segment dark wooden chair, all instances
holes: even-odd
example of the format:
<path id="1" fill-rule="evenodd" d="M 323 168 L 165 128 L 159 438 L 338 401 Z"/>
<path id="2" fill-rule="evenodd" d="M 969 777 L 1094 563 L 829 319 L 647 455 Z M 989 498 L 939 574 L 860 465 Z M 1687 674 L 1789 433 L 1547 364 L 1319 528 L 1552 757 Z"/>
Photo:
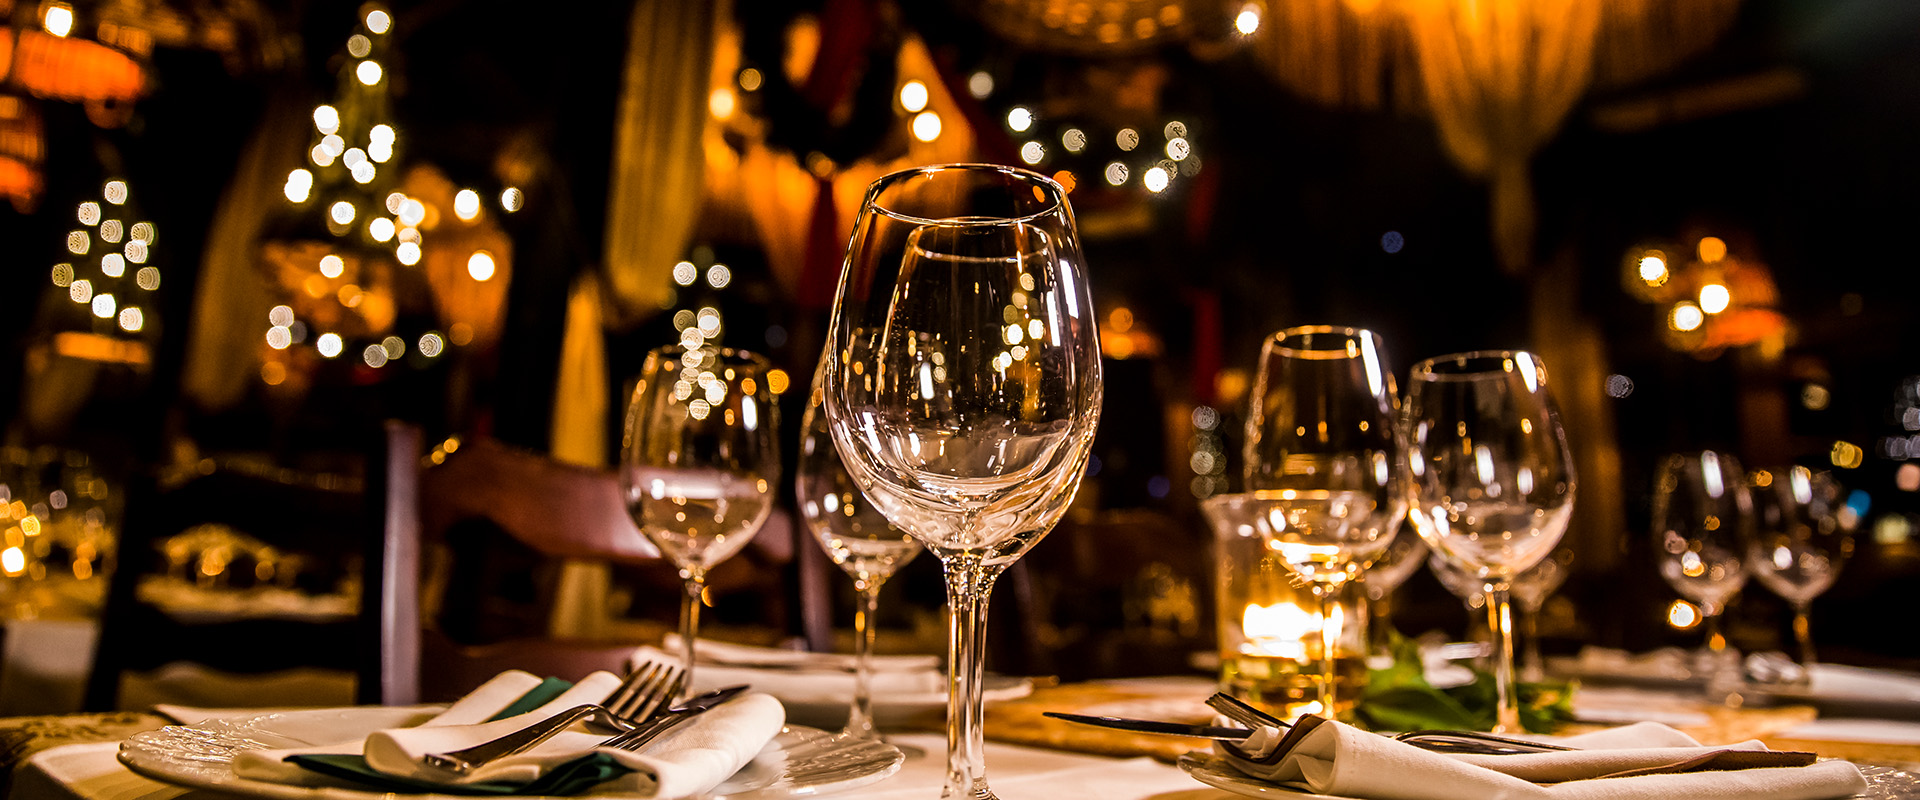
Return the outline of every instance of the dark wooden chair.
<path id="1" fill-rule="evenodd" d="M 417 518 L 422 570 L 421 697 L 428 701 L 454 698 L 507 667 L 572 678 L 595 669 L 619 669 L 635 647 L 673 629 L 681 591 L 677 568 L 661 556 L 629 516 L 617 474 L 609 470 L 581 467 L 480 436 L 442 443 L 389 481 L 396 488 L 414 481 L 417 492 L 391 494 L 390 516 Z M 710 576 L 711 594 L 724 609 L 729 593 L 776 606 L 790 602 L 786 567 L 794 557 L 791 526 L 770 521 L 747 550 L 715 569 Z M 553 621 L 562 565 L 568 561 L 609 564 L 621 601 L 595 610 L 609 615 L 609 625 L 587 634 L 554 631 Z M 762 615 L 770 628 L 785 628 L 780 607 Z"/>
<path id="2" fill-rule="evenodd" d="M 116 568 L 109 582 L 98 644 L 83 703 L 91 710 L 113 710 L 120 704 L 123 681 L 129 673 L 150 671 L 175 662 L 189 662 L 226 673 L 261 674 L 302 666 L 351 672 L 358 702 L 410 702 L 412 698 L 389 675 L 411 669 L 389 623 L 401 598 L 418 594 L 388 566 L 405 559 L 390 551 L 385 504 L 388 447 L 383 438 L 373 436 L 353 456 L 368 467 L 335 473 L 311 473 L 241 462 L 206 461 L 183 468 L 151 471 L 129 478 Z M 358 579 L 360 607 L 309 615 L 239 603 L 210 610 L 168 601 L 188 597 L 248 597 L 247 591 L 325 596 Z M 181 563 L 183 550 L 203 546 L 192 563 Z M 231 583 L 200 595 L 195 583 Z M 287 580 L 298 564 L 298 577 Z"/>

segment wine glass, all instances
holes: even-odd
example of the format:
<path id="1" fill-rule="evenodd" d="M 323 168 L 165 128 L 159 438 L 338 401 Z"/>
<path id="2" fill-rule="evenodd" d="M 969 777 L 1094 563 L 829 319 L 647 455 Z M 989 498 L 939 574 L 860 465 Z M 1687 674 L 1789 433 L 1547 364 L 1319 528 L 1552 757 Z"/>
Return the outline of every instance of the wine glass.
<path id="1" fill-rule="evenodd" d="M 1267 337 L 1251 398 L 1244 445 L 1245 485 L 1267 522 L 1262 533 L 1296 576 L 1310 583 L 1323 621 L 1329 619 L 1342 586 L 1363 572 L 1389 545 L 1404 513 L 1406 502 L 1394 425 L 1399 410 L 1393 376 L 1385 366 L 1381 338 L 1366 329 L 1308 326 L 1285 329 Z M 1321 625 L 1319 712 L 1331 718 L 1336 714 L 1336 626 Z"/>
<path id="2" fill-rule="evenodd" d="M 912 169 L 885 176 L 870 186 L 853 231 L 831 321 L 824 406 L 838 453 L 866 496 L 889 520 L 918 539 L 943 563 L 949 608 L 948 769 L 944 797 L 993 798 L 984 771 L 981 697 L 986 603 L 995 578 L 1047 533 L 1064 512 L 1083 476 L 1102 401 L 1099 341 L 1072 212 L 1060 185 L 1034 172 L 994 165 L 962 164 Z"/>
<path id="3" fill-rule="evenodd" d="M 866 498 L 846 470 L 833 443 L 829 424 L 822 408 L 826 361 L 821 361 L 803 418 L 795 491 L 802 515 L 818 542 L 838 566 L 852 576 L 860 602 L 855 615 L 855 689 L 844 734 L 854 738 L 879 739 L 872 717 L 871 659 L 875 638 L 875 619 L 880 591 L 887 579 L 922 551 L 919 542 L 890 522 Z"/>
<path id="4" fill-rule="evenodd" d="M 1544 680 L 1545 672 L 1538 641 L 1538 616 L 1546 600 L 1566 579 L 1574 556 L 1571 550 L 1562 547 L 1514 577 L 1510 587 L 1511 600 L 1520 609 L 1518 638 L 1524 645 L 1518 664 L 1519 680 L 1527 682 Z M 1470 615 L 1485 607 L 1486 601 L 1484 583 L 1455 563 L 1434 553 L 1426 561 L 1443 587 L 1463 601 Z"/>
<path id="5" fill-rule="evenodd" d="M 767 379 L 773 368 L 763 357 L 743 351 L 707 346 L 672 345 L 649 351 L 628 408 L 622 442 L 622 482 L 628 508 L 643 533 L 678 567 L 685 587 L 680 624 L 687 687 L 693 685 L 694 652 L 706 575 L 711 568 L 740 551 L 770 515 L 780 465 L 777 442 L 777 405 Z"/>
<path id="6" fill-rule="evenodd" d="M 1812 601 L 1832 586 L 1853 549 L 1853 528 L 1841 512 L 1845 499 L 1842 489 L 1827 471 L 1815 472 L 1799 465 L 1785 468 L 1759 471 L 1750 476 L 1756 521 L 1756 534 L 1747 551 L 1746 564 L 1753 577 L 1790 604 L 1794 612 L 1793 627 L 1802 668 L 1797 677 L 1802 681 L 1809 680 L 1816 661 L 1809 618 Z"/>
<path id="7" fill-rule="evenodd" d="M 1525 351 L 1481 351 L 1437 357 L 1417 364 L 1411 371 L 1404 421 L 1412 501 L 1409 516 L 1420 534 L 1438 555 L 1480 580 L 1486 596 L 1496 694 L 1496 732 L 1521 733 L 1514 677 L 1513 631 L 1510 592 L 1514 578 L 1546 557 L 1563 536 L 1571 516 L 1576 488 L 1575 471 L 1545 370 L 1537 357 Z"/>
<path id="8" fill-rule="evenodd" d="M 1361 576 L 1361 584 L 1368 601 L 1368 609 L 1371 620 L 1368 628 L 1370 657 L 1390 656 L 1388 644 L 1392 629 L 1390 618 L 1392 613 L 1394 591 L 1426 562 L 1430 550 L 1417 535 L 1401 535 L 1396 533 L 1389 545 L 1378 555 Z"/>
<path id="9" fill-rule="evenodd" d="M 1753 508 L 1746 475 L 1735 456 L 1710 450 L 1666 456 L 1658 470 L 1651 517 L 1660 574 L 1678 593 L 1700 606 L 1706 633 L 1706 649 L 1702 655 L 1709 673 L 1708 694 L 1726 696 L 1740 683 L 1737 656 L 1729 651 L 1721 627 L 1721 616 L 1728 602 L 1740 591 L 1748 577 L 1745 560 L 1754 534 Z"/>

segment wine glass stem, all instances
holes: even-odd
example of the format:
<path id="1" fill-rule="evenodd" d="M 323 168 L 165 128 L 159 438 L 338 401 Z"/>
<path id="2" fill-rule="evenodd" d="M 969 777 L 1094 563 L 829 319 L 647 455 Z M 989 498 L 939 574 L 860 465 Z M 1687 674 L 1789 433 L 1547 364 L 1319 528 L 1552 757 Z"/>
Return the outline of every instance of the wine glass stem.
<path id="1" fill-rule="evenodd" d="M 682 600 L 680 627 L 684 673 L 683 677 L 684 695 L 691 696 L 694 683 L 695 643 L 699 627 L 700 610 L 704 588 L 704 574 L 695 572 L 687 575 L 683 583 L 685 593 Z"/>
<path id="2" fill-rule="evenodd" d="M 1318 701 L 1321 707 L 1321 715 L 1328 719 L 1335 719 L 1335 666 L 1336 662 L 1335 647 L 1340 633 L 1334 623 L 1334 611 L 1337 606 L 1338 584 L 1314 584 L 1320 621 L 1320 675 Z"/>
<path id="3" fill-rule="evenodd" d="M 1496 720 L 1493 733 L 1522 733 L 1514 669 L 1514 641 L 1509 586 L 1505 581 L 1487 583 L 1485 588 L 1490 632 L 1493 646 L 1492 661 L 1496 695 Z"/>
<path id="4" fill-rule="evenodd" d="M 872 712 L 872 674 L 871 659 L 876 636 L 875 619 L 880 590 L 885 578 L 875 577 L 856 578 L 859 601 L 855 616 L 855 690 L 846 731 L 851 735 L 863 738 L 877 738 Z"/>
<path id="5" fill-rule="evenodd" d="M 1544 679 L 1544 665 L 1539 645 L 1538 624 L 1539 609 L 1530 605 L 1522 608 L 1520 635 L 1523 643 L 1520 673 L 1520 679 L 1528 681 L 1540 681 Z"/>
<path id="6" fill-rule="evenodd" d="M 1810 607 L 1808 603 L 1795 603 L 1792 625 L 1798 647 L 1801 665 L 1810 672 L 1816 662 L 1816 658 L 1813 640 L 1810 631 Z"/>
<path id="7" fill-rule="evenodd" d="M 949 699 L 947 720 L 948 774 L 942 797 L 951 799 L 994 800 L 985 775 L 982 700 L 986 616 L 991 589 L 999 570 L 988 567 L 977 554 L 961 553 L 945 559 L 949 613 Z"/>

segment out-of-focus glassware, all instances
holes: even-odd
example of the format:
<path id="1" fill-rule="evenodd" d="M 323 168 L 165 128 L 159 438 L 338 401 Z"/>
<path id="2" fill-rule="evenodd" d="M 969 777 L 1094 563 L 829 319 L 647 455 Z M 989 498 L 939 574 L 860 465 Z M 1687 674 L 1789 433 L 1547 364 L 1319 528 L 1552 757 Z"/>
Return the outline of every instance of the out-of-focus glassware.
<path id="1" fill-rule="evenodd" d="M 1830 588 L 1853 551 L 1853 528 L 1843 510 L 1846 498 L 1843 488 L 1825 471 L 1816 472 L 1801 466 L 1756 471 L 1749 477 L 1755 512 L 1755 536 L 1747 549 L 1746 564 L 1753 577 L 1788 603 L 1793 610 L 1793 627 L 1801 670 L 1796 676 L 1801 683 L 1810 679 L 1810 668 L 1817 662 L 1810 627 L 1810 611 L 1813 600 Z"/>
<path id="2" fill-rule="evenodd" d="M 1357 583 L 1347 582 L 1328 593 L 1332 605 L 1322 611 L 1322 596 L 1328 589 L 1301 580 L 1278 547 L 1275 525 L 1288 520 L 1263 493 L 1219 494 L 1200 503 L 1214 531 L 1215 596 L 1220 665 L 1219 689 L 1285 720 L 1311 714 L 1331 717 L 1352 710 L 1366 684 L 1368 647 L 1366 614 Z M 1331 673 L 1338 705 L 1326 707 L 1323 689 Z M 1328 674 L 1325 654 L 1329 639 L 1332 643 L 1332 672 Z"/>
<path id="3" fill-rule="evenodd" d="M 1493 648 L 1491 659 L 1496 687 L 1496 732 L 1521 732 L 1515 684 L 1510 592 L 1514 578 L 1546 557 L 1562 538 L 1571 515 L 1576 489 L 1574 467 L 1543 364 L 1526 351 L 1483 351 L 1437 357 L 1416 365 L 1411 371 L 1404 421 L 1412 499 L 1408 517 L 1437 554 L 1481 581 L 1486 597 Z"/>
<path id="4" fill-rule="evenodd" d="M 996 165 L 964 164 L 912 169 L 883 177 L 870 186 L 854 228 L 831 322 L 824 406 L 842 462 L 873 504 L 940 558 L 948 582 L 949 645 L 948 771 L 944 797 L 993 798 L 985 776 L 982 701 L 985 612 L 993 581 L 1057 523 L 1082 481 L 1103 392 L 1098 334 L 1073 215 L 1062 186 L 1037 173 Z"/>
<path id="5" fill-rule="evenodd" d="M 1264 539 L 1298 577 L 1312 586 L 1320 620 L 1330 620 L 1341 589 L 1387 549 L 1405 513 L 1404 465 L 1394 427 L 1398 416 L 1398 396 L 1379 336 L 1364 329 L 1306 325 L 1282 330 L 1267 337 L 1250 401 L 1244 447 L 1245 487 L 1250 491 L 1237 502 L 1258 504 Z M 1337 626 L 1321 624 L 1319 714 L 1337 715 Z"/>
<path id="6" fill-rule="evenodd" d="M 777 404 L 767 378 L 773 367 L 759 355 L 717 347 L 672 345 L 649 351 L 627 412 L 622 449 L 622 480 L 629 511 L 644 534 L 678 567 L 685 587 L 679 633 L 690 687 L 706 575 L 711 568 L 742 550 L 770 514 L 780 467 L 777 433 Z"/>
<path id="7" fill-rule="evenodd" d="M 1709 695 L 1724 698 L 1736 692 L 1742 681 L 1737 654 L 1729 649 L 1721 627 L 1722 612 L 1748 579 L 1745 559 L 1754 535 L 1753 508 L 1746 475 L 1733 455 L 1708 450 L 1667 456 L 1658 469 L 1652 504 L 1652 526 L 1659 572 L 1674 590 L 1700 607 L 1707 639 L 1700 666 L 1707 672 Z"/>
<path id="8" fill-rule="evenodd" d="M 1393 630 L 1390 619 L 1394 605 L 1394 592 L 1426 562 L 1430 550 L 1417 534 L 1396 533 L 1390 544 L 1373 562 L 1361 576 L 1360 585 L 1366 597 L 1370 619 L 1368 627 L 1370 657 L 1390 656 L 1387 644 Z"/>
<path id="9" fill-rule="evenodd" d="M 821 405 L 824 395 L 824 362 L 816 375 L 803 421 L 795 488 L 799 508 L 813 535 L 834 562 L 853 578 L 859 602 L 855 615 L 855 689 L 844 734 L 861 738 L 879 738 L 873 721 L 871 657 L 876 635 L 875 623 L 880 591 L 887 579 L 922 551 L 919 542 L 890 522 L 868 501 L 843 465 Z"/>
<path id="10" fill-rule="evenodd" d="M 1519 680 L 1535 683 L 1545 678 L 1544 662 L 1539 649 L 1538 618 L 1547 598 L 1564 583 L 1573 560 L 1573 551 L 1561 547 L 1533 566 L 1515 576 L 1510 587 L 1511 600 L 1519 608 L 1517 640 L 1522 647 L 1517 664 Z M 1471 615 L 1485 608 L 1486 599 L 1483 582 L 1454 564 L 1436 554 L 1427 559 L 1430 567 L 1441 584 L 1462 601 Z"/>

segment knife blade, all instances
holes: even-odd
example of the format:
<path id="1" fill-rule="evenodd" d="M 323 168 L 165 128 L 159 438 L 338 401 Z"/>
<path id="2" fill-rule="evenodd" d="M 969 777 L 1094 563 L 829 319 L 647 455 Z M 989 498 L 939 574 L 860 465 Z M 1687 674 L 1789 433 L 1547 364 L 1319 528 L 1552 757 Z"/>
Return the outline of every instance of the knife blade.
<path id="1" fill-rule="evenodd" d="M 636 751 L 661 735 L 703 713 L 724 703 L 748 689 L 748 685 L 737 685 L 712 691 L 692 698 L 662 713 L 632 730 L 615 736 L 604 742 L 599 746 Z"/>
<path id="2" fill-rule="evenodd" d="M 1232 741 L 1243 741 L 1254 732 L 1249 729 L 1187 724 L 1174 722 L 1076 714 L 1060 712 L 1042 712 L 1045 716 L 1077 723 L 1128 731 Z"/>

